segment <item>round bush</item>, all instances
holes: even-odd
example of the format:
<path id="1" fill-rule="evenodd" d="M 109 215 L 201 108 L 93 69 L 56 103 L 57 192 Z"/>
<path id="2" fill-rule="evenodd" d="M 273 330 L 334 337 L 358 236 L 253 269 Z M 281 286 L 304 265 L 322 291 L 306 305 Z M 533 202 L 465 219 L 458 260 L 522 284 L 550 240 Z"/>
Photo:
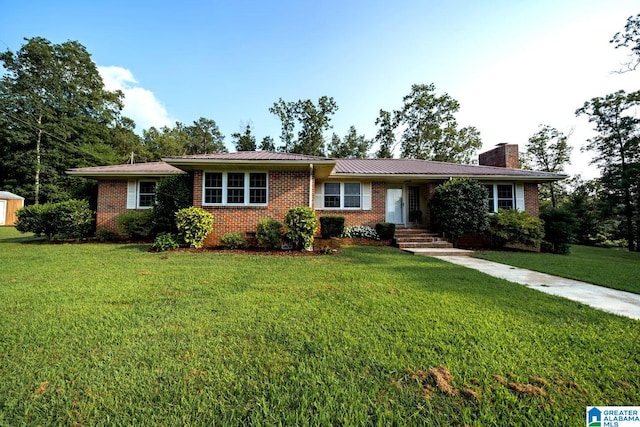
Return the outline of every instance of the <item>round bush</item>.
<path id="1" fill-rule="evenodd" d="M 258 223 L 256 234 L 256 238 L 260 244 L 268 248 L 273 249 L 279 246 L 281 234 L 282 224 L 277 221 L 273 219 L 261 219 Z"/>
<path id="2" fill-rule="evenodd" d="M 170 233 L 161 233 L 156 236 L 153 245 L 153 249 L 159 252 L 167 251 L 177 249 L 179 245 L 177 238 L 174 234 Z"/>
<path id="3" fill-rule="evenodd" d="M 232 233 L 227 233 L 221 237 L 221 243 L 225 248 L 230 249 L 242 249 L 247 248 L 248 244 L 246 240 L 241 233 L 237 232 L 230 232 Z"/>
<path id="4" fill-rule="evenodd" d="M 176 214 L 176 225 L 185 243 L 191 247 L 197 248 L 201 248 L 206 237 L 212 230 L 214 222 L 213 216 L 208 212 L 200 208 L 190 207 L 191 208 L 180 209 Z"/>
<path id="5" fill-rule="evenodd" d="M 308 207 L 297 207 L 289 210 L 285 216 L 285 222 L 286 236 L 292 244 L 295 249 L 302 250 L 306 250 L 312 247 L 317 226 L 317 219 L 313 210 Z"/>

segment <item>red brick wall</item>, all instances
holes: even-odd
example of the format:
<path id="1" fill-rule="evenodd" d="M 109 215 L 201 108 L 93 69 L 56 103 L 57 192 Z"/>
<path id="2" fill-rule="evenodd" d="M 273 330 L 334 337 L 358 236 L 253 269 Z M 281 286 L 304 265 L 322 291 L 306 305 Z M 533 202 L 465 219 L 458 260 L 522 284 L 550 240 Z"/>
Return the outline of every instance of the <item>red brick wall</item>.
<path id="1" fill-rule="evenodd" d="M 538 184 L 524 184 L 525 210 L 537 218 L 539 215 L 539 205 Z"/>
<path id="2" fill-rule="evenodd" d="M 479 154 L 479 165 L 502 167 L 516 169 L 520 169 L 518 149 L 518 144 L 503 144 L 505 145 L 500 145 L 489 151 Z"/>
<path id="3" fill-rule="evenodd" d="M 371 196 L 372 210 L 346 210 L 326 209 L 316 210 L 316 216 L 319 217 L 325 215 L 339 215 L 345 217 L 345 226 L 353 226 L 362 225 L 374 227 L 376 223 L 385 221 L 385 213 L 386 186 L 384 182 L 371 182 L 371 188 L 372 192 Z"/>
<path id="4" fill-rule="evenodd" d="M 194 172 L 194 185 L 193 196 L 194 206 L 203 208 L 214 216 L 214 224 L 212 232 L 208 235 L 205 241 L 205 246 L 214 246 L 219 245 L 221 237 L 228 232 L 255 233 L 258 221 L 262 219 L 274 219 L 283 223 L 286 212 L 293 207 L 309 206 L 309 193 L 310 171 L 269 171 L 268 180 L 268 206 L 202 206 L 202 183 L 203 171 Z"/>
<path id="5" fill-rule="evenodd" d="M 120 214 L 127 211 L 126 205 L 127 199 L 127 180 L 102 180 L 98 182 L 98 189 L 96 229 L 106 229 L 116 231 L 116 217 Z"/>

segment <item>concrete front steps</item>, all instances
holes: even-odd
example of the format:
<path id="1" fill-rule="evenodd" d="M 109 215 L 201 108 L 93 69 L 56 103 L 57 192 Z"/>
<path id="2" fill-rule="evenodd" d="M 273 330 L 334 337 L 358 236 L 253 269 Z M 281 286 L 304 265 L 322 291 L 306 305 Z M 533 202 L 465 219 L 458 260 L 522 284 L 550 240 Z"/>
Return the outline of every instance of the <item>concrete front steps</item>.
<path id="1" fill-rule="evenodd" d="M 471 255 L 474 251 L 453 248 L 453 244 L 438 234 L 430 232 L 424 229 L 416 229 L 400 227 L 395 230 L 394 242 L 401 250 L 415 254 L 429 256 L 466 256 Z"/>

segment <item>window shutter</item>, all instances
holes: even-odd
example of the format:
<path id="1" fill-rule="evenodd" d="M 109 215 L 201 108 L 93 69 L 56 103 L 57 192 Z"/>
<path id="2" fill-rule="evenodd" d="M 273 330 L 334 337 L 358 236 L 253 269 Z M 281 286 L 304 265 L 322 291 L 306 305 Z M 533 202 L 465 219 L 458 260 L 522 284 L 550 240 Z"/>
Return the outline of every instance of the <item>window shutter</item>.
<path id="1" fill-rule="evenodd" d="M 363 183 L 362 184 L 362 210 L 371 210 L 372 208 L 372 197 L 371 182 L 365 182 Z"/>
<path id="2" fill-rule="evenodd" d="M 524 185 L 522 184 L 516 184 L 515 187 L 515 206 L 518 211 L 523 211 L 525 210 L 525 206 Z"/>
<path id="3" fill-rule="evenodd" d="M 314 209 L 317 210 L 322 209 L 324 208 L 323 197 L 324 183 L 320 183 L 316 182 L 315 189 Z"/>
<path id="4" fill-rule="evenodd" d="M 137 205 L 137 184 L 135 180 L 130 180 L 128 181 L 127 190 L 127 209 L 135 209 Z"/>

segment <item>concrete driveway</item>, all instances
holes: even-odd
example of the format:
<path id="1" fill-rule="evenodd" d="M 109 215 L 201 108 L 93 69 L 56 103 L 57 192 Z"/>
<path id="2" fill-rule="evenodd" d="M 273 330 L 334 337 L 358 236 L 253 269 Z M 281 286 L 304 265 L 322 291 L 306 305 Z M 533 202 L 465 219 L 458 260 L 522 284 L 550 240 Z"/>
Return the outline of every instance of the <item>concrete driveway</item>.
<path id="1" fill-rule="evenodd" d="M 634 319 L 640 320 L 640 295 L 623 291 L 615 290 L 578 281 L 559 277 L 476 258 L 464 256 L 434 256 L 438 259 L 480 271 L 489 275 L 524 285 L 530 288 L 550 294 L 559 296 L 591 306 L 598 309 Z"/>

